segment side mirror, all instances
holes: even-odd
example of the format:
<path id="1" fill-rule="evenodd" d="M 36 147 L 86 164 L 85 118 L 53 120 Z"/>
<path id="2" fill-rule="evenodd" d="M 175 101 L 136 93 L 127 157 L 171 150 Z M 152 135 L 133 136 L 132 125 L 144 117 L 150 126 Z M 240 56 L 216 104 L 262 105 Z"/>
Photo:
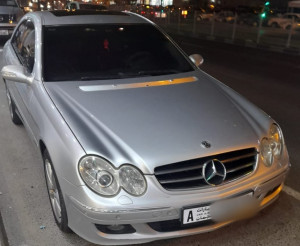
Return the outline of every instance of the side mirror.
<path id="1" fill-rule="evenodd" d="M 11 81 L 29 84 L 33 83 L 32 82 L 32 78 L 28 73 L 24 67 L 20 65 L 6 65 L 8 66 L 4 66 L 1 71 L 1 76 L 2 74 L 3 79 L 7 80 L 11 80 Z"/>
<path id="2" fill-rule="evenodd" d="M 193 54 L 189 56 L 190 60 L 198 67 L 199 67 L 203 64 L 204 60 L 202 56 L 198 54 Z"/>

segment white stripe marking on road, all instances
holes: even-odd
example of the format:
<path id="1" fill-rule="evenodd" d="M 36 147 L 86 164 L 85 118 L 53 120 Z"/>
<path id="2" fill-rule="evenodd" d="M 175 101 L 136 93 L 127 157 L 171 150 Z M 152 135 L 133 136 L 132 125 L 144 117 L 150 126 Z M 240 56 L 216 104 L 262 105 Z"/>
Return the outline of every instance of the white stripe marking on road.
<path id="1" fill-rule="evenodd" d="M 2 50 L 4 49 L 0 49 L 0 52 L 4 51 Z"/>
<path id="2" fill-rule="evenodd" d="M 287 186 L 284 186 L 283 191 L 286 193 L 299 201 L 300 201 L 300 192 L 297 191 Z"/>

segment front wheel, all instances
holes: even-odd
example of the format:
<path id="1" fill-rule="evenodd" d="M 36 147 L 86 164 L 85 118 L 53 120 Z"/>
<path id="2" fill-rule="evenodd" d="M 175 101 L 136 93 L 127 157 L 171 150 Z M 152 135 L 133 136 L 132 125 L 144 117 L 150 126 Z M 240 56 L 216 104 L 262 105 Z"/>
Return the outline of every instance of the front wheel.
<path id="1" fill-rule="evenodd" d="M 291 25 L 287 25 L 285 28 L 286 30 L 290 30 L 292 26 Z"/>
<path id="2" fill-rule="evenodd" d="M 45 174 L 47 189 L 51 205 L 52 210 L 55 220 L 56 223 L 60 229 L 64 232 L 71 232 L 70 228 L 68 226 L 68 221 L 66 209 L 63 197 L 58 181 L 57 177 L 50 158 L 49 154 L 47 150 L 45 150 L 43 156 Z"/>

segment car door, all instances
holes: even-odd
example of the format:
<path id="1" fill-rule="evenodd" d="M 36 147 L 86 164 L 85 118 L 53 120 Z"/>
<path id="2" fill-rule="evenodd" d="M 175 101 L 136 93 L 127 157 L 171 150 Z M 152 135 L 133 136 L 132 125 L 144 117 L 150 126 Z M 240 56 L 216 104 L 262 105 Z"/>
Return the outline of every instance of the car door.
<path id="1" fill-rule="evenodd" d="M 13 37 L 12 36 L 11 44 L 13 51 L 17 57 L 17 60 L 20 66 L 21 65 L 26 69 L 27 73 L 32 75 L 34 66 L 35 56 L 35 30 L 33 22 L 29 18 L 20 24 Z M 32 138 L 36 143 L 36 138 L 37 126 L 33 120 L 32 115 L 30 111 L 30 101 L 32 100 L 34 83 L 30 85 L 25 83 L 13 82 L 14 86 L 12 86 L 13 94 L 14 99 L 23 120 L 25 126 L 28 130 Z"/>

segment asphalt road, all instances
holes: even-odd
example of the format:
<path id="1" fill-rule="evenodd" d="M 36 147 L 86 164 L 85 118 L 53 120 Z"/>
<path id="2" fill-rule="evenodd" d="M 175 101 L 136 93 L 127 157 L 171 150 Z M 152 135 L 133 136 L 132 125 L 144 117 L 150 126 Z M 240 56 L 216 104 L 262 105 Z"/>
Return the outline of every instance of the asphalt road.
<path id="1" fill-rule="evenodd" d="M 200 53 L 204 56 L 205 62 L 202 69 L 236 90 L 263 109 L 278 121 L 283 130 L 293 166 L 287 181 L 288 189 L 282 193 L 279 200 L 253 218 L 233 224 L 214 232 L 172 240 L 167 240 L 150 243 L 146 246 L 209 245 L 285 245 L 298 246 L 300 242 L 300 194 L 300 153 L 297 148 L 300 144 L 300 83 L 299 79 L 300 63 L 300 57 L 290 56 L 278 53 L 271 53 L 263 51 L 228 45 L 177 37 L 182 48 L 189 54 Z M 32 144 L 23 127 L 16 126 L 11 123 L 3 84 L 0 80 L 0 209 L 10 246 L 50 246 L 54 245 L 65 246 L 71 245 L 92 246 L 88 243 L 74 234 L 64 234 L 59 231 L 55 224 L 50 208 L 50 204 L 47 196 L 41 159 L 38 152 Z M 0 52 L 0 67 L 2 67 L 2 56 Z"/>

